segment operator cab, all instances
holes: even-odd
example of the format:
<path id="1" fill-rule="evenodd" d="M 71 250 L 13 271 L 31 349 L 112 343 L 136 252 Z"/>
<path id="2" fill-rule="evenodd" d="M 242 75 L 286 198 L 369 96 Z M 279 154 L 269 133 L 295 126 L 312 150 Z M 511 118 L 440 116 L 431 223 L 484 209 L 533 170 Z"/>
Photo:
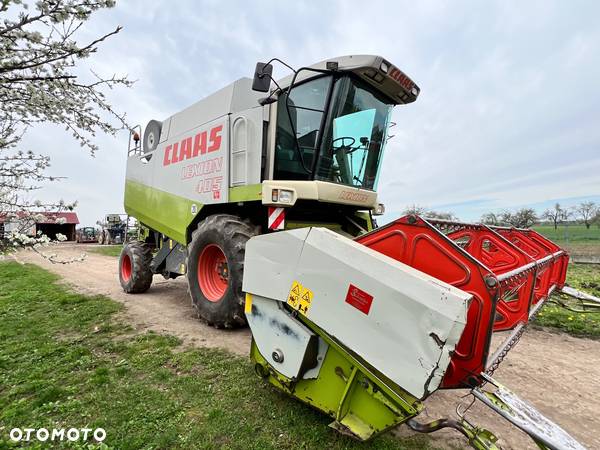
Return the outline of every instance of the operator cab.
<path id="1" fill-rule="evenodd" d="M 277 120 L 275 152 L 274 179 L 287 180 L 317 180 L 375 190 L 385 143 L 385 135 L 393 104 L 382 95 L 376 92 L 360 79 L 347 75 L 339 77 L 326 76 L 307 81 L 292 89 L 288 99 L 287 93 L 279 96 L 277 108 Z M 297 149 L 294 133 L 297 137 Z"/>
<path id="2" fill-rule="evenodd" d="M 418 87 L 405 75 L 381 57 L 371 56 L 351 56 L 320 63 L 310 67 L 299 69 L 294 75 L 283 80 L 277 85 L 282 87 L 270 95 L 278 94 L 276 105 L 276 124 L 272 180 L 321 181 L 373 191 L 377 189 L 377 183 L 393 105 L 415 101 L 419 91 Z M 258 63 L 256 81 L 267 65 Z"/>

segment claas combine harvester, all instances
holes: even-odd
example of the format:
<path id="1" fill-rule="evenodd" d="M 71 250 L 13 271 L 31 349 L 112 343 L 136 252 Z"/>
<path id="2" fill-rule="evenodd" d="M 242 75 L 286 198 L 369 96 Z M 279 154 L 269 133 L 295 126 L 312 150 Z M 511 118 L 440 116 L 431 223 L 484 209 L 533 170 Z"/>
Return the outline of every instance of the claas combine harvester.
<path id="1" fill-rule="evenodd" d="M 490 376 L 551 294 L 564 288 L 568 257 L 564 251 L 534 231 L 432 220 L 410 214 L 378 228 L 372 216 L 383 213 L 376 192 L 393 106 L 415 102 L 420 92 L 416 84 L 392 63 L 378 56 L 357 55 L 336 58 L 297 70 L 279 82 L 272 79 L 272 62 L 257 64 L 254 79 L 243 78 L 161 122 L 152 119 L 143 130 L 137 126 L 130 134 L 125 191 L 125 211 L 140 222 L 138 240 L 127 242 L 120 257 L 120 281 L 125 292 L 136 293 L 149 290 L 154 273 L 168 278 L 187 276 L 190 296 L 200 318 L 215 327 L 230 328 L 249 325 L 252 332 L 251 358 L 259 375 L 280 389 L 333 417 L 332 427 L 363 441 L 403 422 L 419 433 L 450 427 L 463 433 L 474 448 L 496 449 L 496 436 L 470 423 L 464 414 L 430 423 L 416 421 L 425 399 L 438 389 L 470 389 L 472 395 L 531 436 L 541 448 L 582 449 L 574 439 Z M 492 350 L 492 334 L 504 330 L 505 343 Z"/>

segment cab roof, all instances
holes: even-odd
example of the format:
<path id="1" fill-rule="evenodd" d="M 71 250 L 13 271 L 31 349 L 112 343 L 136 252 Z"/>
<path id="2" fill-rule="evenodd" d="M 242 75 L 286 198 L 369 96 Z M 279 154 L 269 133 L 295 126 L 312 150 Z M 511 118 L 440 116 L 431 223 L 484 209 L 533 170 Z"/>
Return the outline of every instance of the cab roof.
<path id="1" fill-rule="evenodd" d="M 300 68 L 296 77 L 296 83 L 323 75 L 319 72 L 315 72 L 309 69 L 336 71 L 341 72 L 352 72 L 391 99 L 394 104 L 404 104 L 414 102 L 420 93 L 420 88 L 403 72 L 383 57 L 375 55 L 347 55 L 327 59 L 306 67 Z M 277 82 L 282 89 L 289 87 L 294 75 L 292 74 Z"/>

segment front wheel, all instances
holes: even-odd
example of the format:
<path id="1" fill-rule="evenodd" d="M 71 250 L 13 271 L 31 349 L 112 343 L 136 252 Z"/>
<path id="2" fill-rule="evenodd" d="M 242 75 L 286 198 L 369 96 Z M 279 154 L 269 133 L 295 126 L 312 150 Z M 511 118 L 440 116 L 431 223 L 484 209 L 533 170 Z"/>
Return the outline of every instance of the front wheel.
<path id="1" fill-rule="evenodd" d="M 253 226 L 239 217 L 225 214 L 217 214 L 208 217 L 201 222 L 198 227 L 192 234 L 192 240 L 188 248 L 188 254 L 187 275 L 190 295 L 194 306 L 197 310 L 199 317 L 217 328 L 234 328 L 247 325 L 243 310 L 244 298 L 242 291 L 243 267 L 246 242 L 257 232 Z"/>
<path id="2" fill-rule="evenodd" d="M 153 275 L 150 266 L 152 259 L 152 250 L 145 243 L 137 241 L 131 241 L 124 246 L 121 253 L 119 261 L 119 277 L 120 283 L 124 291 L 128 293 L 141 293 L 147 291 L 151 286 Z"/>

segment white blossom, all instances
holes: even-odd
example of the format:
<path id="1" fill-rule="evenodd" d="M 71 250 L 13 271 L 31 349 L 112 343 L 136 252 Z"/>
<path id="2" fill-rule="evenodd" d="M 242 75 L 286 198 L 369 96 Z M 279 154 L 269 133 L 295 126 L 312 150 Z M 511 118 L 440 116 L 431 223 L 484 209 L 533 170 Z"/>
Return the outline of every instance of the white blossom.
<path id="1" fill-rule="evenodd" d="M 119 86 L 129 86 L 133 83 L 124 76 L 103 76 L 91 71 L 87 74 L 79 68 L 80 61 L 97 53 L 100 43 L 120 32 L 121 27 L 117 26 L 112 32 L 92 38 L 88 33 L 82 35 L 83 25 L 96 11 L 114 6 L 114 0 L 38 0 L 26 3 L 20 0 L 2 0 L 0 7 L 0 213 L 5 224 L 14 219 L 18 224 L 17 232 L 8 232 L 0 242 L 0 254 L 26 247 L 37 250 L 52 243 L 48 237 L 31 230 L 34 224 L 44 219 L 44 212 L 72 211 L 76 204 L 59 200 L 47 203 L 36 199 L 27 200 L 42 183 L 60 178 L 45 173 L 51 162 L 47 156 L 18 148 L 27 129 L 42 123 L 51 123 L 64 127 L 79 143 L 93 154 L 98 148 L 94 141 L 98 132 L 114 135 L 120 130 L 129 129 L 124 114 L 116 113 L 105 98 L 104 91 Z M 59 262 L 55 254 L 46 257 L 53 262 Z M 55 223 L 64 224 L 66 219 L 60 217 Z"/>

